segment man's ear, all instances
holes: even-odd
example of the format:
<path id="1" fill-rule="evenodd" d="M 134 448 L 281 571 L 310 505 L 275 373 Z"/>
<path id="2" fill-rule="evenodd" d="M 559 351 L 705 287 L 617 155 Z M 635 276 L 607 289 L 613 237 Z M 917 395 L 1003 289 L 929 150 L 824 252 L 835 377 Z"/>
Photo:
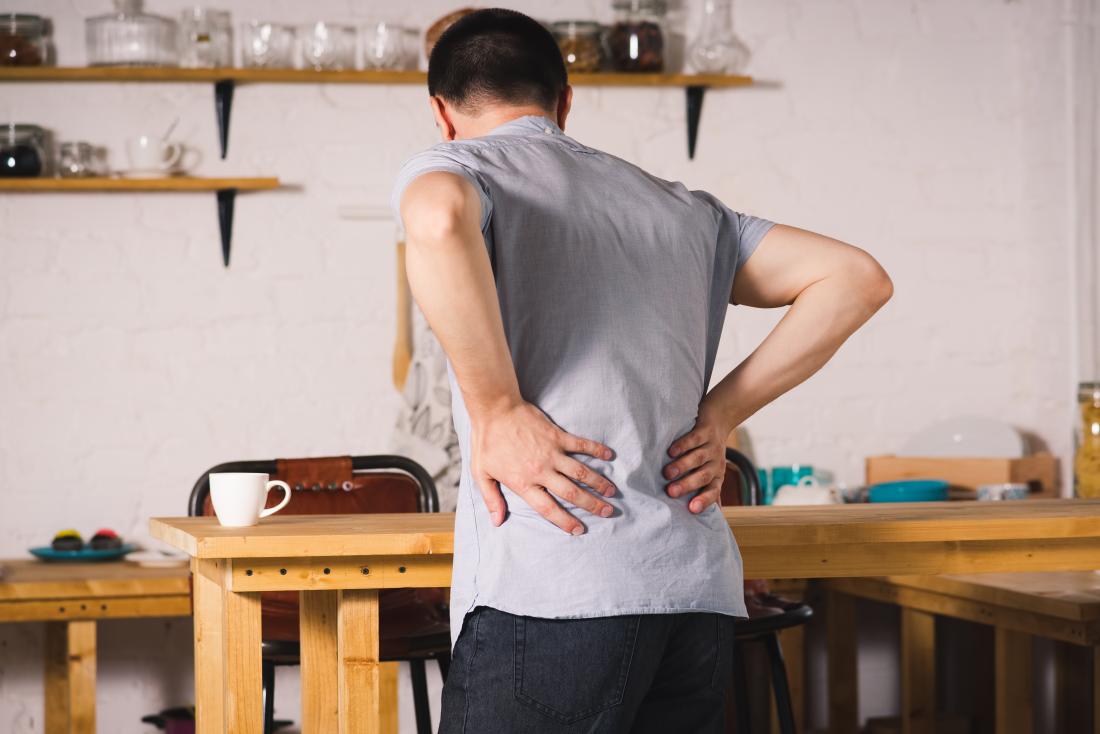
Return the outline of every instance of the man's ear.
<path id="1" fill-rule="evenodd" d="M 573 90 L 570 85 L 566 85 L 559 98 L 557 113 L 557 123 L 559 128 L 563 131 L 565 130 L 566 120 L 571 110 L 571 106 L 573 95 Z"/>
<path id="2" fill-rule="evenodd" d="M 436 124 L 444 141 L 453 141 L 456 137 L 456 130 L 450 118 L 450 111 L 444 101 L 440 98 L 436 96 L 431 96 L 430 103 Z"/>

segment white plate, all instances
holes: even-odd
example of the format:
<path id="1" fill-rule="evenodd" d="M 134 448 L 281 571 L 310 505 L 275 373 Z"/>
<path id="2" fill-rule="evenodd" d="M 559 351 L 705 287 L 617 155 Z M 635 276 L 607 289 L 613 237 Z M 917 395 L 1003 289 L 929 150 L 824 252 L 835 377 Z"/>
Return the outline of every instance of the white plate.
<path id="1" fill-rule="evenodd" d="M 910 437 L 896 454 L 900 456 L 955 458 L 1020 458 L 1026 454 L 1025 440 L 1012 426 L 997 420 L 979 417 L 954 417 L 932 424 Z"/>

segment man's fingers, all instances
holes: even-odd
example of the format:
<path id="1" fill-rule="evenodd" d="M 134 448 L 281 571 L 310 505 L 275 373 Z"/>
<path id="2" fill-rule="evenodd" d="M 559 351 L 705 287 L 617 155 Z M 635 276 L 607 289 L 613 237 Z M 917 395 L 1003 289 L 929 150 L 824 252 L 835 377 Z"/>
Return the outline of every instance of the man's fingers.
<path id="1" fill-rule="evenodd" d="M 712 505 L 720 503 L 721 491 L 721 483 L 714 482 L 692 499 L 689 505 L 689 511 L 696 514 L 700 513 Z"/>
<path id="2" fill-rule="evenodd" d="M 594 440 L 582 438 L 566 432 L 562 432 L 562 446 L 568 453 L 583 454 L 599 459 L 608 460 L 612 459 L 613 454 L 610 448 Z"/>
<path id="3" fill-rule="evenodd" d="M 562 508 L 545 489 L 539 487 L 522 492 L 523 499 L 544 518 L 571 535 L 579 535 L 584 533 L 584 526 L 574 517 Z"/>
<path id="4" fill-rule="evenodd" d="M 493 479 L 489 476 L 484 474 L 479 476 L 478 484 L 487 508 L 494 526 L 499 526 L 503 522 L 506 509 L 506 504 L 498 482 Z"/>
<path id="5" fill-rule="evenodd" d="M 610 481 L 581 462 L 568 456 L 563 456 L 555 468 L 562 474 L 576 482 L 584 484 L 605 496 L 613 496 L 615 492 L 615 487 Z"/>
<path id="6" fill-rule="evenodd" d="M 561 499 L 568 501 L 592 514 L 604 517 L 610 517 L 614 510 L 612 506 L 599 500 L 591 493 L 580 488 L 566 477 L 560 474 L 545 479 L 547 490 Z"/>
<path id="7" fill-rule="evenodd" d="M 689 451 L 673 462 L 667 465 L 663 471 L 665 478 L 669 480 L 673 480 L 701 466 L 707 462 L 709 458 L 708 453 L 702 448 Z"/>
<path id="8" fill-rule="evenodd" d="M 672 497 L 679 497 L 695 490 L 701 489 L 711 483 L 716 478 L 713 469 L 713 462 L 707 462 L 706 464 L 668 486 L 668 494 Z"/>
<path id="9" fill-rule="evenodd" d="M 700 430 L 695 429 L 682 436 L 672 443 L 668 450 L 669 457 L 676 458 L 689 451 L 699 447 L 706 443 L 706 438 Z"/>

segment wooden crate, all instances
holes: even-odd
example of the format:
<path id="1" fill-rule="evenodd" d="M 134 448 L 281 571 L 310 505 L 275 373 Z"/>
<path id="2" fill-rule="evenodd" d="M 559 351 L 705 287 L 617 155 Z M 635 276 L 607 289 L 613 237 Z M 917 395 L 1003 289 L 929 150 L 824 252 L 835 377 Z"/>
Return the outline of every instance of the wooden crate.
<path id="1" fill-rule="evenodd" d="M 1033 497 L 1055 498 L 1059 496 L 1058 459 L 1050 453 L 1038 453 L 1020 459 L 909 457 L 889 455 L 869 457 L 866 461 L 866 483 L 870 484 L 907 479 L 940 479 L 948 482 L 956 492 L 975 492 L 979 485 L 999 483 L 1025 483 L 1030 485 Z"/>

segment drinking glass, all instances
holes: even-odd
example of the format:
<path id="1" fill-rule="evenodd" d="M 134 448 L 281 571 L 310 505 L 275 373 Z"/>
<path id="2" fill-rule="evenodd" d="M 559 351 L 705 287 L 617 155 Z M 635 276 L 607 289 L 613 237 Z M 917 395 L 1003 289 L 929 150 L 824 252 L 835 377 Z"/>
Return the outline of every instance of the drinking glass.
<path id="1" fill-rule="evenodd" d="M 268 22 L 250 21 L 242 24 L 241 33 L 242 66 L 249 68 L 291 68 L 293 64 L 293 54 L 295 42 L 295 31 L 293 27 Z"/>
<path id="2" fill-rule="evenodd" d="M 371 21 L 363 26 L 362 33 L 364 63 L 367 69 L 393 69 L 398 68 L 403 64 L 405 55 L 404 42 L 407 30 L 402 26 L 384 21 Z"/>
<path id="3" fill-rule="evenodd" d="M 314 23 L 302 26 L 299 30 L 299 37 L 302 61 L 305 67 L 317 70 L 339 70 L 355 68 L 356 42 L 356 29 L 352 26 L 342 25 L 319 21 Z"/>
<path id="4" fill-rule="evenodd" d="M 232 67 L 232 54 L 233 44 L 231 20 L 229 12 L 201 7 L 192 7 L 182 12 L 180 19 L 180 66 L 193 68 Z"/>

